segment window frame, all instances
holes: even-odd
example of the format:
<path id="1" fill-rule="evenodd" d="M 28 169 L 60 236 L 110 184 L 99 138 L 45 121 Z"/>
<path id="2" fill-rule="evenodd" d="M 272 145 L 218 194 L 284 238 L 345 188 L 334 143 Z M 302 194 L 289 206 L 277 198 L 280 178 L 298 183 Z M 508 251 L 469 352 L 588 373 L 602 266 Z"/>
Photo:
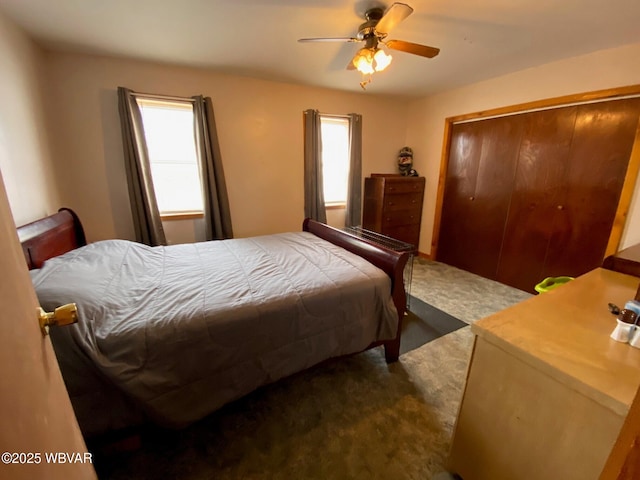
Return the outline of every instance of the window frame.
<path id="1" fill-rule="evenodd" d="M 325 195 L 325 210 L 342 209 L 346 209 L 348 201 L 349 189 L 349 172 L 351 167 L 350 163 L 349 135 L 349 131 L 351 127 L 351 118 L 349 115 L 341 114 L 331 114 L 319 113 L 320 125 L 320 132 L 322 140 L 322 159 L 321 157 L 323 176 L 323 195 Z M 347 133 L 346 169 L 345 190 L 344 200 L 326 202 L 326 177 L 324 169 L 324 137 L 322 134 L 322 123 L 323 119 L 328 119 L 341 120 L 346 123 Z"/>
<path id="2" fill-rule="evenodd" d="M 143 94 L 145 95 L 134 95 L 140 111 L 143 128 L 145 128 L 143 109 L 144 107 L 151 108 L 155 107 L 176 108 L 185 107 L 189 104 L 191 111 L 191 117 L 193 121 L 194 112 L 193 108 L 194 100 L 190 98 L 174 97 L 163 96 L 161 95 Z M 195 154 L 195 164 L 197 169 L 198 181 L 198 185 L 202 198 L 202 209 L 167 210 L 163 211 L 159 209 L 160 218 L 164 221 L 171 221 L 186 220 L 204 218 L 204 194 L 201 175 L 201 169 L 197 157 L 197 147 L 194 130 L 193 143 Z M 157 185 L 152 173 L 152 180 L 156 197 L 156 202 L 160 205 L 157 189 Z M 149 157 L 149 162 L 152 171 L 154 162 L 150 154 Z M 145 130 L 145 141 L 148 142 L 147 134 Z"/>

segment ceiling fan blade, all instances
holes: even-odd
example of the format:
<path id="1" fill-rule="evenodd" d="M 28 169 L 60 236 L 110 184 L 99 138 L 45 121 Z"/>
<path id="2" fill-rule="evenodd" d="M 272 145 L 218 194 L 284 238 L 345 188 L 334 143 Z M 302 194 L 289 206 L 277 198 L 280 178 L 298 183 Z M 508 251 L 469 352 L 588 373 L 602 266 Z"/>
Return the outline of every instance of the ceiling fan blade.
<path id="1" fill-rule="evenodd" d="M 304 38 L 298 39 L 298 42 L 304 43 L 313 42 L 357 42 L 361 40 L 353 37 L 335 37 L 333 38 Z"/>
<path id="2" fill-rule="evenodd" d="M 391 49 L 397 50 L 421 56 L 428 58 L 432 58 L 438 55 L 441 49 L 433 47 L 417 44 L 400 40 L 389 40 L 383 43 Z"/>
<path id="3" fill-rule="evenodd" d="M 402 3 L 393 3 L 387 10 L 379 21 L 375 26 L 376 32 L 383 35 L 387 34 L 399 23 L 409 16 L 413 12 L 413 8 L 406 4 Z"/>

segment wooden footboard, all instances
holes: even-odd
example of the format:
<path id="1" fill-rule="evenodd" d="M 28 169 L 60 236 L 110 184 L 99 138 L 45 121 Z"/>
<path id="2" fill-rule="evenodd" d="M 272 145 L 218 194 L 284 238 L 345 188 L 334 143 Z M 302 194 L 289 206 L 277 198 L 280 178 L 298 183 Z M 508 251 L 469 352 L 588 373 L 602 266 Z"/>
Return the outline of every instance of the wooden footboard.
<path id="1" fill-rule="evenodd" d="M 385 358 L 388 363 L 396 361 L 399 357 L 402 323 L 406 308 L 406 296 L 404 284 L 404 268 L 410 256 L 410 252 L 398 252 L 368 242 L 359 237 L 308 218 L 303 221 L 303 230 L 311 233 L 351 252 L 362 257 L 385 272 L 391 278 L 392 292 L 392 298 L 398 313 L 398 328 L 396 336 L 393 340 L 382 342 L 377 342 L 367 347 L 370 348 L 383 344 L 385 348 Z"/>

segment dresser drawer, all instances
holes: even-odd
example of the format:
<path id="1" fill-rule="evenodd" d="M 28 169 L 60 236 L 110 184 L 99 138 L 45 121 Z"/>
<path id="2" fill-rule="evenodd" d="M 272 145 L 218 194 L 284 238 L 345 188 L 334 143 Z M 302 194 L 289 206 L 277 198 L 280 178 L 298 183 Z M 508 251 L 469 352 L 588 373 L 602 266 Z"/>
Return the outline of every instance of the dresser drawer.
<path id="1" fill-rule="evenodd" d="M 421 206 L 419 205 L 410 209 L 406 209 L 393 212 L 384 212 L 382 219 L 382 227 L 385 228 L 403 225 L 419 224 L 421 219 Z"/>
<path id="2" fill-rule="evenodd" d="M 385 195 L 383 202 L 383 213 L 401 210 L 413 209 L 420 206 L 423 200 L 423 192 L 416 192 L 414 193 L 395 194 Z"/>
<path id="3" fill-rule="evenodd" d="M 386 179 L 384 189 L 385 195 L 400 193 L 407 193 L 416 192 L 421 194 L 424 189 L 424 178 L 420 177 L 419 181 L 413 181 L 413 177 L 408 177 L 412 180 L 406 179 Z"/>
<path id="4" fill-rule="evenodd" d="M 396 226 L 383 229 L 383 234 L 392 238 L 408 243 L 412 245 L 417 249 L 418 248 L 420 232 L 420 224 L 415 224 L 413 225 Z"/>

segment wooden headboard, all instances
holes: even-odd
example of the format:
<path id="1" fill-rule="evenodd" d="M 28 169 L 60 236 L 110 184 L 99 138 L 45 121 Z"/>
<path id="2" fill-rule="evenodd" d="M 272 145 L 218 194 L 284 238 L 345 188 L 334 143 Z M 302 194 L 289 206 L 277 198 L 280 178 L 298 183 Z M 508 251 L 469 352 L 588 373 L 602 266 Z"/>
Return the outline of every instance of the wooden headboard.
<path id="1" fill-rule="evenodd" d="M 29 269 L 41 268 L 42 264 L 48 259 L 62 254 L 87 244 L 83 227 L 77 215 L 71 209 L 61 208 L 57 213 L 22 226 L 17 229 L 18 235 Z"/>

